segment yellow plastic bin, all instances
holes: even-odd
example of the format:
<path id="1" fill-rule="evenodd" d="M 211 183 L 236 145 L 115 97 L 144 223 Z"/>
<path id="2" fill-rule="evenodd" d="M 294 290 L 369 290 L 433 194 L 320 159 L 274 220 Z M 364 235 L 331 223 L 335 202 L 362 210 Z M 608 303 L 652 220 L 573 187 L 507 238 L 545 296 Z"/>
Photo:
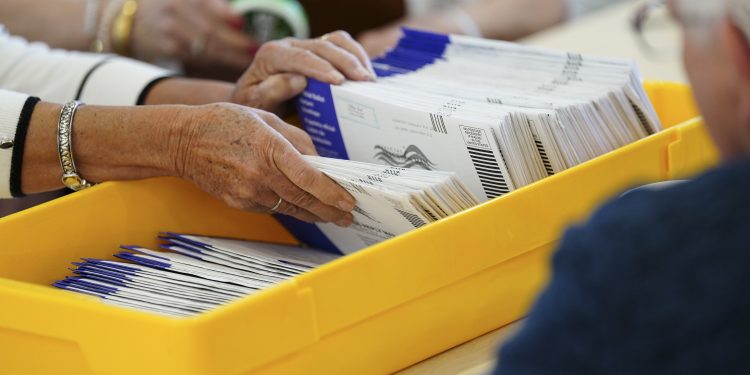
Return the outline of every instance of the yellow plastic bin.
<path id="1" fill-rule="evenodd" d="M 706 132 L 697 116 L 687 87 L 671 84 L 648 84 L 648 90 L 662 119 L 670 128 L 658 134 L 452 217 L 338 260 L 268 290 L 193 318 L 171 318 L 105 305 L 94 298 L 56 289 L 48 285 L 66 275 L 70 262 L 82 257 L 110 257 L 123 242 L 156 246 L 156 234 L 163 230 L 291 243 L 295 240 L 270 216 L 240 212 L 227 207 L 188 184 L 175 179 L 155 179 L 129 183 L 106 183 L 0 220 L 0 374 L 252 374 L 256 373 L 355 374 L 394 372 L 522 317 L 546 280 L 549 255 L 565 227 L 586 217 L 596 206 L 617 193 L 636 184 L 691 175 L 716 162 L 717 156 Z"/>

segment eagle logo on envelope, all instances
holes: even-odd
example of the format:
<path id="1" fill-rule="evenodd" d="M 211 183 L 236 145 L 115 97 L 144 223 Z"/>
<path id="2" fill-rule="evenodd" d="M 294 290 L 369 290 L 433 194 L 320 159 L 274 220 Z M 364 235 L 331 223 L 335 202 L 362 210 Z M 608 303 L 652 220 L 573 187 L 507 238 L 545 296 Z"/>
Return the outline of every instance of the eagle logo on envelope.
<path id="1" fill-rule="evenodd" d="M 373 158 L 392 166 L 404 168 L 411 168 L 418 167 L 427 170 L 434 170 L 436 166 L 416 145 L 409 145 L 401 152 L 391 150 L 385 146 L 377 145 L 374 148 L 376 152 Z"/>

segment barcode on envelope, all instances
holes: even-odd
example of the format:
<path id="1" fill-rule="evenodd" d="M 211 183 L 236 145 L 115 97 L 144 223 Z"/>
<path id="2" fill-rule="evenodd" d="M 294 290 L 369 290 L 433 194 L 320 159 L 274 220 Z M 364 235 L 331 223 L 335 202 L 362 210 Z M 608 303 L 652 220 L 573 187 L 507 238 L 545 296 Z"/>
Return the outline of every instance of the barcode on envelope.
<path id="1" fill-rule="evenodd" d="M 549 155 L 546 150 L 544 145 L 533 123 L 530 119 L 527 119 L 527 123 L 532 134 L 535 145 L 538 152 L 541 158 L 543 165 L 548 176 L 554 175 L 555 173 L 550 160 Z"/>
<path id="2" fill-rule="evenodd" d="M 633 100 L 628 99 L 633 109 L 637 116 L 640 123 L 646 134 L 651 135 L 656 133 L 656 129 L 653 128 L 645 114 L 637 104 L 632 101 Z"/>
<path id="3" fill-rule="evenodd" d="M 423 226 L 427 224 L 421 219 L 421 218 L 416 215 L 415 214 L 404 211 L 397 208 L 393 208 L 397 211 L 416 228 L 422 227 Z"/>
<path id="4" fill-rule="evenodd" d="M 466 147 L 486 195 L 490 199 L 500 196 L 510 191 L 507 182 L 500 169 L 497 160 L 491 151 L 472 147 Z"/>
<path id="5" fill-rule="evenodd" d="M 430 119 L 432 126 L 433 131 L 437 132 L 435 133 L 447 134 L 447 130 L 444 117 L 441 115 L 434 114 L 430 114 Z"/>
<path id="6" fill-rule="evenodd" d="M 550 176 L 555 174 L 553 169 L 548 155 L 546 151 L 542 142 L 536 136 L 534 139 L 535 144 L 544 166 L 546 172 Z"/>
<path id="7" fill-rule="evenodd" d="M 435 221 L 439 220 L 437 216 L 430 211 L 429 209 L 425 208 L 423 208 L 424 212 L 428 215 L 431 220 Z"/>

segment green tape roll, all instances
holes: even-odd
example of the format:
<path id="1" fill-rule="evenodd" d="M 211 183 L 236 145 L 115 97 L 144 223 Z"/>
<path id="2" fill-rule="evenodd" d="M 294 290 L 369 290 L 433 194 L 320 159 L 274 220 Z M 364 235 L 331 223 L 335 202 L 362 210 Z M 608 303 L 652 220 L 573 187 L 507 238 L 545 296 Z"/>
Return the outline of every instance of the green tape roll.
<path id="1" fill-rule="evenodd" d="M 232 0 L 231 5 L 236 13 L 242 15 L 245 19 L 245 32 L 252 36 L 256 41 L 261 42 L 289 37 L 305 38 L 309 38 L 309 26 L 306 14 L 302 6 L 295 0 Z"/>

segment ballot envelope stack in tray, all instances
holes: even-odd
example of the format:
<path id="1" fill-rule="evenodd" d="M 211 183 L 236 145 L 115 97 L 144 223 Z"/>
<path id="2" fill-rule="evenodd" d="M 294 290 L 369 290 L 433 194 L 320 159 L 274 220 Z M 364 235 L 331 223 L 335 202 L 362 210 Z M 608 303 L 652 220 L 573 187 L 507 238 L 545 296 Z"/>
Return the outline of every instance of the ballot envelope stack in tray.
<path id="1" fill-rule="evenodd" d="M 364 223 L 362 217 L 369 219 L 382 231 L 387 232 L 388 238 L 463 211 L 480 203 L 477 197 L 457 178 L 455 172 L 429 171 L 388 166 L 311 156 L 306 156 L 307 160 L 347 190 L 357 201 L 353 214 L 360 217 L 353 223 L 355 227 Z"/>
<path id="2" fill-rule="evenodd" d="M 57 282 L 53 286 L 72 291 L 97 296 L 107 303 L 172 316 L 184 317 L 200 313 L 263 289 L 300 274 L 338 257 L 334 254 L 309 248 L 172 233 L 164 233 L 159 237 L 165 241 L 161 252 L 134 246 L 125 246 L 114 256 L 125 261 L 93 259 L 88 258 L 75 263 L 74 275 Z"/>
<path id="3" fill-rule="evenodd" d="M 160 237 L 164 242 L 159 251 L 136 246 L 125 246 L 114 256 L 124 261 L 87 259 L 74 263 L 74 275 L 53 284 L 62 289 L 98 296 L 107 303 L 174 316 L 191 316 L 268 287 L 334 259 L 342 255 L 317 249 L 171 233 L 163 233 Z M 371 232 L 373 241 L 389 238 L 469 208 L 479 203 L 478 199 L 455 177 L 455 173 L 401 168 L 310 156 L 305 156 L 310 163 L 319 168 L 353 195 L 358 202 L 353 214 L 359 217 L 353 225 L 359 229 L 339 228 L 346 233 Z"/>
<path id="4" fill-rule="evenodd" d="M 350 253 L 431 223 L 554 174 L 661 130 L 660 122 L 642 86 L 637 68 L 632 61 L 558 52 L 503 42 L 406 30 L 395 49 L 373 63 L 379 78 L 376 82 L 349 82 L 337 87 L 311 80 L 298 101 L 299 114 L 321 157 L 307 155 L 305 160 L 332 178 L 356 198 L 353 224 L 345 229 L 329 223 L 307 223 L 277 214 L 277 218 L 306 248 L 166 233 L 162 252 L 129 246 L 115 256 L 128 262 L 90 259 L 75 264 L 74 275 L 54 284 L 60 288 L 100 296 L 105 302 L 176 316 L 190 316 L 291 278 L 341 255 Z"/>
<path id="5" fill-rule="evenodd" d="M 505 194 L 659 131 L 661 127 L 658 117 L 643 88 L 637 67 L 632 61 L 583 55 L 536 48 L 505 42 L 431 33 L 406 29 L 397 46 L 383 57 L 372 61 L 379 78 L 374 82 L 349 82 L 336 86 L 312 80 L 297 101 L 300 117 L 319 154 L 326 157 L 421 170 L 454 172 L 458 180 L 482 202 Z M 412 206 L 422 214 L 408 213 L 413 225 L 381 231 L 383 224 L 355 211 L 355 226 L 344 229 L 326 223 L 304 224 L 289 218 L 280 219 L 299 240 L 317 248 L 349 253 L 405 232 L 450 212 L 431 203 L 437 198 L 461 204 L 460 195 L 434 194 L 414 200 Z"/>
<path id="6" fill-rule="evenodd" d="M 337 87 L 312 80 L 297 102 L 303 125 L 312 138 L 320 155 L 397 166 L 456 172 L 459 178 L 483 201 L 494 198 L 657 132 L 661 129 L 658 117 L 643 88 L 638 69 L 631 60 L 597 57 L 524 46 L 514 43 L 424 32 L 406 29 L 402 38 L 393 50 L 372 63 L 379 77 L 376 82 L 348 82 Z"/>
<path id="7" fill-rule="evenodd" d="M 343 228 L 330 223 L 305 223 L 295 219 L 281 215 L 276 215 L 280 222 L 301 242 L 311 247 L 338 253 L 349 253 L 362 249 L 452 215 L 479 204 L 480 200 L 476 196 L 457 176 L 454 172 L 408 168 L 314 156 L 305 156 L 306 160 L 338 183 L 356 199 L 356 206 L 352 212 L 353 222 L 350 227 Z"/>

